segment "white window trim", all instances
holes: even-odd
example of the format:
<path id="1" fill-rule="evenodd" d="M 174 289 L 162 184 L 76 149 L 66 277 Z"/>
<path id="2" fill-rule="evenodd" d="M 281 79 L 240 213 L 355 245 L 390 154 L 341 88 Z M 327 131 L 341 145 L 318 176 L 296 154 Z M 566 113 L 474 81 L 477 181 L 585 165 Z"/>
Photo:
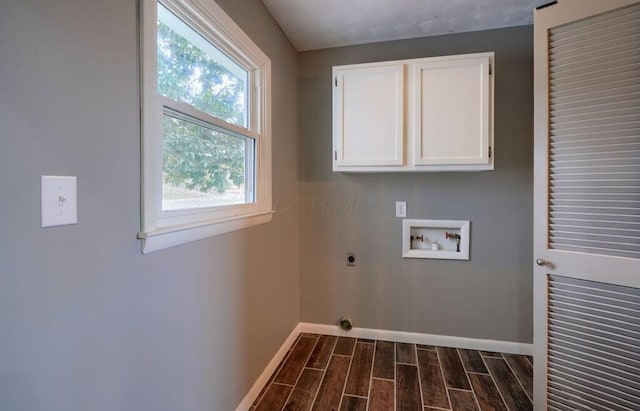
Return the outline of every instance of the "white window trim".
<path id="1" fill-rule="evenodd" d="M 157 75 L 156 54 L 157 0 L 140 0 L 141 48 L 141 122 L 142 144 L 141 230 L 137 237 L 142 240 L 142 253 L 148 253 L 193 241 L 269 222 L 273 214 L 271 190 L 271 64 L 269 59 L 213 0 L 162 0 L 161 2 L 232 58 L 246 66 L 249 72 L 250 93 L 256 93 L 260 98 L 249 98 L 249 123 L 255 139 L 255 203 L 175 211 L 162 211 L 162 143 L 160 126 L 162 117 L 163 106 L 175 106 L 177 102 L 168 103 L 158 96 L 156 80 Z"/>

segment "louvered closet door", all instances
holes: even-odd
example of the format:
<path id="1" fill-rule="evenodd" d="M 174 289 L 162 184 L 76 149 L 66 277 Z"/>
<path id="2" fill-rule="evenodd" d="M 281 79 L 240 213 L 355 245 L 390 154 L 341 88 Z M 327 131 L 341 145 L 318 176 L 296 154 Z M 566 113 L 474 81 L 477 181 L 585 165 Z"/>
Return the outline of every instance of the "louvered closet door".
<path id="1" fill-rule="evenodd" d="M 640 410 L 640 2 L 636 0 L 561 0 L 556 4 L 537 11 L 535 17 L 535 100 L 534 279 L 534 401 L 536 410 Z"/>

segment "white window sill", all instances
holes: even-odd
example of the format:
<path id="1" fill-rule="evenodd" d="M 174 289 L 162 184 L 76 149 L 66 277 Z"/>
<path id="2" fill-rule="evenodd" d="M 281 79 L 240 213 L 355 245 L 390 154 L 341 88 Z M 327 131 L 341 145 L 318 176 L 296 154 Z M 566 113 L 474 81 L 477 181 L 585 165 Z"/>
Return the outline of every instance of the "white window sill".
<path id="1" fill-rule="evenodd" d="M 270 222 L 274 211 L 268 211 L 249 215 L 245 215 L 230 219 L 194 226 L 182 226 L 158 229 L 147 232 L 138 233 L 138 237 L 141 241 L 142 253 L 146 254 L 194 241 L 221 234 L 246 228 L 253 226 Z"/>

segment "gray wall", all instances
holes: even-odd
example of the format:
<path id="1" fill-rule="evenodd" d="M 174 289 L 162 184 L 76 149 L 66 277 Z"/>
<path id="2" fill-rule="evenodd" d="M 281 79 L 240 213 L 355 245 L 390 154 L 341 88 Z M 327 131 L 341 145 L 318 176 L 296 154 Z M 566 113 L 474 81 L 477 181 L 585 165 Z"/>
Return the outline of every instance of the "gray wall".
<path id="1" fill-rule="evenodd" d="M 357 326 L 384 329 L 523 342 L 532 342 L 532 27 L 523 27 L 305 52 L 300 55 L 299 93 L 301 201 L 291 206 L 301 215 L 301 317 L 303 321 L 332 324 L 343 314 L 351 315 Z M 486 51 L 496 51 L 495 102 L 495 171 L 474 173 L 362 174 L 332 173 L 331 165 L 331 67 L 335 65 Z M 395 200 L 408 200 L 408 218 L 471 220 L 471 261 L 401 259 L 401 219 L 394 217 Z M 357 252 L 358 267 L 345 267 L 346 251 Z"/>
<path id="2" fill-rule="evenodd" d="M 3 0 L 0 9 L 0 250 L 0 410 L 230 410 L 236 406 L 299 320 L 299 216 L 278 210 L 271 223 L 143 256 L 138 242 L 140 165 L 135 0 L 86 1 L 82 0 Z M 298 196 L 296 121 L 296 54 L 259 0 L 218 0 L 220 4 L 271 58 L 273 67 L 273 181 L 275 201 Z M 78 225 L 40 229 L 40 176 L 44 174 L 78 176 Z"/>

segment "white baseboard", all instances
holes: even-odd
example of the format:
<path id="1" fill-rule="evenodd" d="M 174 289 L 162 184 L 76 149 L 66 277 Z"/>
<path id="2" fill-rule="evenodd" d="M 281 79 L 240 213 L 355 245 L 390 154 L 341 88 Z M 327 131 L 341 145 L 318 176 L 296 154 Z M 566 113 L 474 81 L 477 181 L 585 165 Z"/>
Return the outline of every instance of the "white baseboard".
<path id="1" fill-rule="evenodd" d="M 252 405 L 271 376 L 276 370 L 281 361 L 282 361 L 300 333 L 305 331 L 300 330 L 301 323 L 297 323 L 299 324 L 295 327 L 271 360 L 257 379 L 247 394 L 240 403 L 236 409 L 236 411 L 247 411 Z"/>
<path id="2" fill-rule="evenodd" d="M 355 327 L 347 332 L 336 325 L 330 325 L 310 323 L 299 323 L 297 328 L 299 328 L 300 332 L 342 336 L 399 342 L 467 349 L 515 354 L 522 355 L 532 355 L 533 351 L 533 345 L 531 344 L 506 341 L 492 340 L 430 334 L 386 330 L 362 328 Z"/>
<path id="3" fill-rule="evenodd" d="M 250 390 L 238 406 L 235 411 L 245 411 L 249 409 L 279 364 L 286 355 L 300 333 L 310 333 L 399 342 L 467 349 L 525 355 L 533 355 L 533 344 L 471 338 L 387 330 L 360 328 L 356 328 L 346 331 L 335 325 L 308 323 L 300 322 L 292 331 L 275 355 L 255 382 Z"/>

